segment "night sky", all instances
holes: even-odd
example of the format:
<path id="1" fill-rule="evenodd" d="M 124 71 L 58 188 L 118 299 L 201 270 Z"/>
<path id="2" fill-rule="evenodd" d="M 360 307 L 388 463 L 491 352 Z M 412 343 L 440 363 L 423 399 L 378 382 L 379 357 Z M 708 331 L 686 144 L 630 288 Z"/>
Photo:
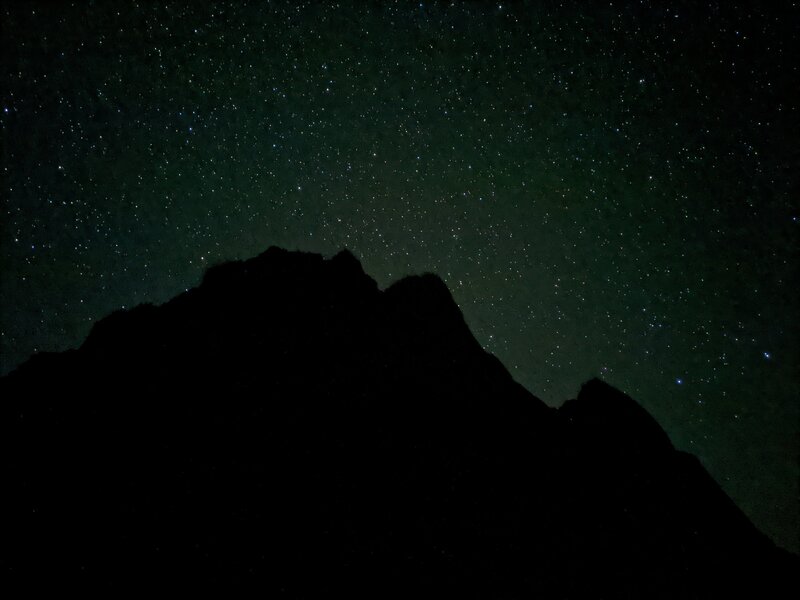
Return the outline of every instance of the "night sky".
<path id="1" fill-rule="evenodd" d="M 782 546 L 798 551 L 800 455 L 798 307 L 798 162 L 797 41 L 800 9 L 776 4 L 608 2 L 591 10 L 551 3 L 244 3 L 211 3 L 7 3 L 2 13 L 0 104 L 3 146 L 0 227 L 0 372 L 6 373 L 33 353 L 79 346 L 94 321 L 118 308 L 163 301 L 198 283 L 206 266 L 258 254 L 271 245 L 331 254 L 349 247 L 382 288 L 405 274 L 433 271 L 444 279 L 478 340 L 507 366 L 513 377 L 552 406 L 576 395 L 581 383 L 597 375 L 636 398 L 665 428 L 678 448 L 693 452 L 756 524 Z"/>

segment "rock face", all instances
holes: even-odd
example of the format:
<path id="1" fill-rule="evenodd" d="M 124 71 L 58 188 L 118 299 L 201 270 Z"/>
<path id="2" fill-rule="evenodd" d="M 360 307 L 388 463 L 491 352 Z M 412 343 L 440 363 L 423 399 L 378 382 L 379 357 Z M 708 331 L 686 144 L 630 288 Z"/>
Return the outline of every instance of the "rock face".
<path id="1" fill-rule="evenodd" d="M 330 259 L 272 248 L 256 258 L 210 268 L 201 285 L 158 307 L 146 305 L 113 314 L 97 323 L 80 350 L 36 356 L 0 382 L 0 430 L 5 524 L 0 544 L 3 576 L 18 584 L 117 591 L 134 589 L 247 589 L 286 597 L 653 598 L 783 597 L 791 597 L 798 561 L 759 533 L 692 456 L 675 450 L 659 425 L 633 399 L 595 379 L 559 410 L 551 409 L 512 380 L 503 366 L 476 343 L 444 283 L 432 274 L 405 278 L 382 292 L 347 250 Z"/>

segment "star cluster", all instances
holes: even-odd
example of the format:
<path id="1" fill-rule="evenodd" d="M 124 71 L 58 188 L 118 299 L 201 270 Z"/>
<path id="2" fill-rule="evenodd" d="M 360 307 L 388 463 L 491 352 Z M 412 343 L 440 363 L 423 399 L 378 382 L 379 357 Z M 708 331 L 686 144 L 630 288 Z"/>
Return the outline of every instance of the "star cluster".
<path id="1" fill-rule="evenodd" d="M 636 398 L 659 420 L 677 446 L 695 454 L 757 525 L 783 546 L 798 550 L 798 303 L 793 289 L 798 261 L 797 150 L 797 7 L 777 4 L 614 2 L 587 9 L 550 3 L 236 3 L 10 4 L 3 9 L 1 112 L 3 187 L 0 223 L 0 366 L 5 374 L 33 352 L 76 347 L 97 319 L 119 307 L 166 300 L 197 283 L 207 265 L 252 256 L 273 245 L 331 254 L 348 246 L 382 287 L 406 274 L 432 271 L 444 278 L 477 338 L 524 385 L 553 406 L 576 394 L 581 382 L 598 375 Z"/>

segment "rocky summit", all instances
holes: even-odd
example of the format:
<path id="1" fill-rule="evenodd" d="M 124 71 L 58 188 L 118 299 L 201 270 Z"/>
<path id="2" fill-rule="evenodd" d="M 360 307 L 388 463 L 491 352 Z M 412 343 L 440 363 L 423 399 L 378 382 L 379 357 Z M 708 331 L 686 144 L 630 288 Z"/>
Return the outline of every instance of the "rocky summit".
<path id="1" fill-rule="evenodd" d="M 550 408 L 514 381 L 501 363 L 476 342 L 444 283 L 434 275 L 410 276 L 381 291 L 348 250 L 330 258 L 272 247 L 256 258 L 209 268 L 201 284 L 160 306 L 145 305 L 112 314 L 97 323 L 79 350 L 37 355 L 0 381 L 0 431 L 3 492 L 2 577 L 13 587 L 122 592 L 133 590 L 238 590 L 291 598 L 352 597 L 523 598 L 667 598 L 794 597 L 799 561 L 759 532 L 691 455 L 676 450 L 658 423 L 636 401 L 601 381 L 593 379 L 559 409 Z"/>

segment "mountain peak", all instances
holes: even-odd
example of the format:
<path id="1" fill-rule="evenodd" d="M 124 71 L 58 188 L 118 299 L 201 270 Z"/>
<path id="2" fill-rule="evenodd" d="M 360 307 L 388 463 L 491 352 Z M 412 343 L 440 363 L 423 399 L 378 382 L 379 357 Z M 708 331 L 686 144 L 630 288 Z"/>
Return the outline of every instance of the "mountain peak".
<path id="1" fill-rule="evenodd" d="M 345 247 L 330 259 L 335 264 L 339 264 L 347 266 L 363 274 L 363 268 L 360 262 L 350 250 Z"/>
<path id="2" fill-rule="evenodd" d="M 584 435 L 596 440 L 603 440 L 602 447 L 608 450 L 621 451 L 632 456 L 639 456 L 643 453 L 660 453 L 672 451 L 673 447 L 665 431 L 645 409 L 629 396 L 598 378 L 593 378 L 583 384 L 576 399 L 565 402 L 559 411 L 560 415 L 568 420 Z"/>
<path id="3" fill-rule="evenodd" d="M 413 597 L 682 597 L 765 596 L 790 584 L 796 562 L 761 536 L 697 463 L 674 450 L 662 429 L 632 398 L 596 379 L 559 410 L 550 409 L 514 381 L 502 365 L 477 344 L 444 282 L 433 274 L 405 277 L 382 292 L 348 250 L 331 257 L 272 248 L 254 258 L 211 267 L 200 285 L 162 305 L 117 312 L 98 323 L 81 349 L 31 361 L 0 381 L 0 433 L 8 521 L 0 546 L 4 574 L 32 583 L 46 570 L 63 586 L 107 588 L 136 582 L 147 587 L 193 584 L 296 597 Z"/>

